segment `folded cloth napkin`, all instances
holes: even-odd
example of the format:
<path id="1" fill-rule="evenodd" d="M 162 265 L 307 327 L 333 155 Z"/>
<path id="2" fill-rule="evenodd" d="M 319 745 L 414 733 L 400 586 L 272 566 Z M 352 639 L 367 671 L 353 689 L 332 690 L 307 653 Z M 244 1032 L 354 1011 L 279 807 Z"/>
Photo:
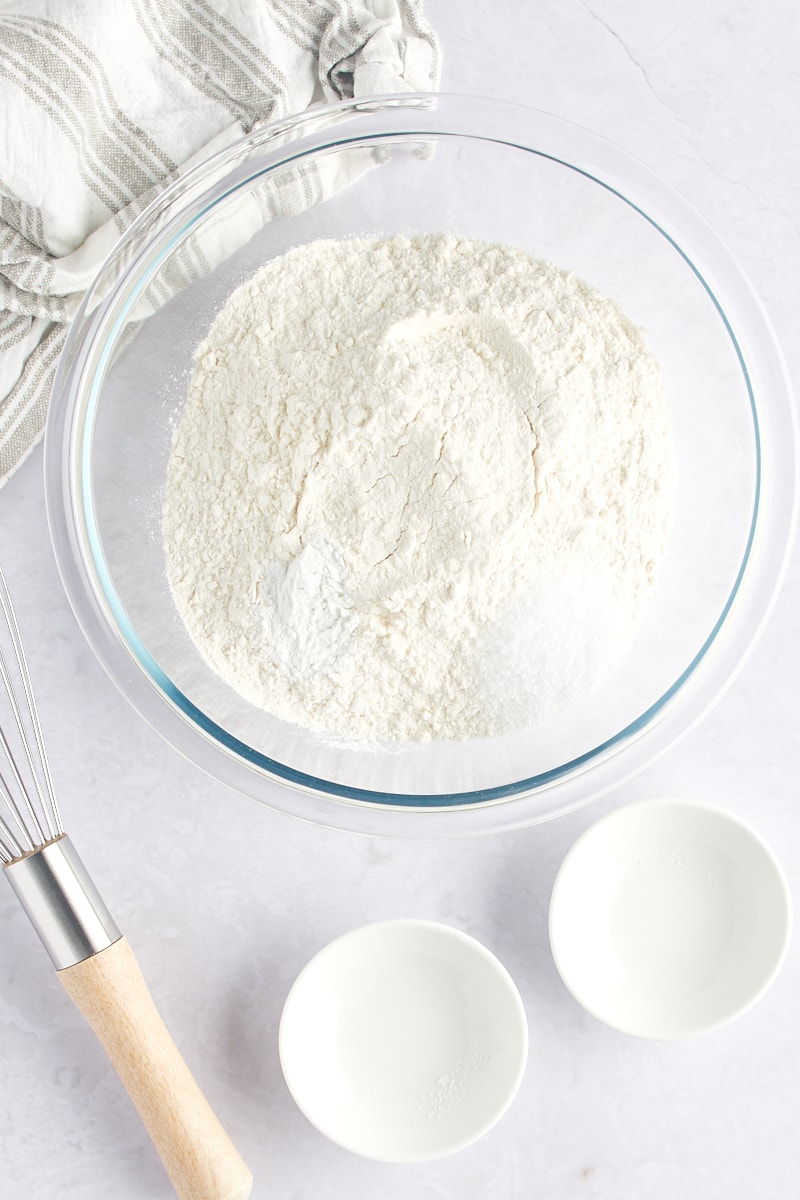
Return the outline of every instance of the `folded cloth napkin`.
<path id="1" fill-rule="evenodd" d="M 24 458 L 42 433 L 57 361 L 80 299 L 118 237 L 162 188 L 196 162 L 256 127 L 317 105 L 355 96 L 430 90 L 438 85 L 440 55 L 436 38 L 423 16 L 420 0 L 172 0 L 4 0 L 0 18 L 0 487 Z"/>

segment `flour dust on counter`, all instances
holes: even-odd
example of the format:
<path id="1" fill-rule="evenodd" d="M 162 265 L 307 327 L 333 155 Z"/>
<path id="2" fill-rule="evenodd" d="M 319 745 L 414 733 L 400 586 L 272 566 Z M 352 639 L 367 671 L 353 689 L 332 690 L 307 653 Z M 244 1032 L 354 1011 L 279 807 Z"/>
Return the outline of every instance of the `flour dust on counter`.
<path id="1" fill-rule="evenodd" d="M 270 262 L 230 296 L 199 348 L 168 465 L 163 527 L 169 583 L 180 617 L 209 665 L 251 703 L 301 727 L 350 739 L 414 741 L 487 737 L 543 720 L 584 694 L 625 656 L 646 608 L 667 537 L 674 501 L 674 467 L 669 413 L 657 361 L 617 304 L 573 275 L 512 247 L 443 234 L 384 239 L 324 240 L 298 247 Z"/>

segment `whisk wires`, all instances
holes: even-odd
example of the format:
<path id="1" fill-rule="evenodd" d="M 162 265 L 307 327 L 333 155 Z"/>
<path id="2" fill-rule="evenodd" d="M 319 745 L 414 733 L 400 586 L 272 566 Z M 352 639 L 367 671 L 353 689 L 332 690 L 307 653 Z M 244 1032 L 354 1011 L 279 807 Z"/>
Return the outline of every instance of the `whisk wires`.
<path id="1" fill-rule="evenodd" d="M 0 626 L 0 674 L 13 721 L 6 724 L 4 717 L 0 721 L 0 863 L 11 863 L 60 836 L 63 831 L 29 672 L 18 625 L 4 576 L 0 569 L 0 607 L 3 619 Z"/>

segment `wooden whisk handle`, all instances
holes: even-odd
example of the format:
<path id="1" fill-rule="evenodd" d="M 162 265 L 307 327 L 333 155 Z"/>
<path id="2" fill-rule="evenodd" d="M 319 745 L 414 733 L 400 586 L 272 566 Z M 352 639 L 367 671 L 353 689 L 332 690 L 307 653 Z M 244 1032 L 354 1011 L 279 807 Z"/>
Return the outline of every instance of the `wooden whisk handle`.
<path id="1" fill-rule="evenodd" d="M 160 1017 L 127 941 L 122 937 L 107 948 L 81 962 L 57 972 L 59 979 L 98 1037 L 141 1116 L 181 1200 L 247 1200 L 252 1190 L 252 1175 L 228 1137 L 191 1074 Z"/>

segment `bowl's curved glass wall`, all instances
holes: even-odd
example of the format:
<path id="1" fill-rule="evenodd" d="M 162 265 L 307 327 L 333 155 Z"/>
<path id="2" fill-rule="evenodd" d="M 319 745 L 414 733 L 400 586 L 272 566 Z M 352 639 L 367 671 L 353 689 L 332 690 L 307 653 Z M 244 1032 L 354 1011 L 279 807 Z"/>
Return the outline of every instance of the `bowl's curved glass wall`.
<path id="1" fill-rule="evenodd" d="M 99 280 L 68 347 L 58 385 L 61 488 L 69 493 L 71 555 L 84 561 L 67 590 L 91 590 L 93 617 L 114 631 L 112 673 L 119 677 L 123 652 L 168 708 L 172 740 L 203 739 L 212 748 L 198 757 L 221 774 L 259 795 L 259 772 L 352 802 L 394 807 L 482 806 L 524 793 L 540 795 L 526 819 L 558 811 L 566 802 L 556 786 L 582 776 L 653 729 L 711 665 L 717 691 L 746 643 L 741 624 L 758 624 L 749 611 L 737 617 L 768 514 L 765 510 L 765 450 L 775 395 L 765 396 L 755 353 L 730 310 L 726 285 L 742 286 L 720 247 L 696 254 L 670 221 L 679 202 L 667 192 L 658 211 L 659 182 L 615 149 L 551 117 L 445 99 L 355 106 L 244 141 L 169 194 L 141 219 Z M 679 479 L 676 519 L 650 611 L 630 654 L 616 673 L 570 710 L 539 726 L 485 741 L 362 749 L 338 745 L 253 709 L 209 670 L 183 628 L 166 583 L 160 521 L 166 465 L 195 350 L 228 295 L 263 263 L 300 243 L 327 237 L 377 236 L 442 230 L 509 243 L 573 272 L 613 298 L 640 328 L 661 364 L 672 414 Z M 785 550 L 792 520 L 784 514 L 771 536 Z M 767 552 L 771 594 L 781 570 L 771 541 Z M 323 302 L 336 303 L 336 280 L 319 281 Z M 784 449 L 783 471 L 793 489 L 793 456 Z M 767 368 L 785 389 L 777 357 Z M 591 786 L 573 785 L 571 804 Z M 727 629 L 740 631 L 726 652 Z"/>

